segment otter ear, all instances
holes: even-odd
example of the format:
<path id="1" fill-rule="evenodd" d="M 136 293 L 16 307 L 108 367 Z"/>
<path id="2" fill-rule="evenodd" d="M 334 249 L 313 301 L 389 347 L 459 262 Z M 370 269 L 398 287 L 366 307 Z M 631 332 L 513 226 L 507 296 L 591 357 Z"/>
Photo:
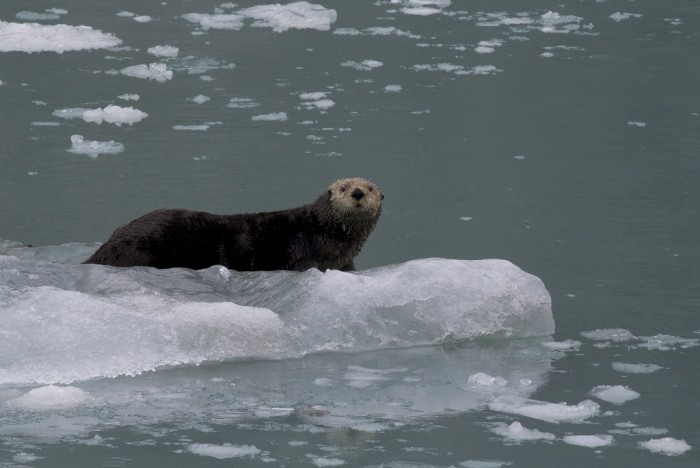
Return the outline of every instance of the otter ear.
<path id="1" fill-rule="evenodd" d="M 328 196 L 330 197 L 332 195 L 332 191 L 330 188 L 327 192 Z"/>
<path id="2" fill-rule="evenodd" d="M 383 193 L 382 192 L 381 196 L 382 201 L 385 197 Z"/>

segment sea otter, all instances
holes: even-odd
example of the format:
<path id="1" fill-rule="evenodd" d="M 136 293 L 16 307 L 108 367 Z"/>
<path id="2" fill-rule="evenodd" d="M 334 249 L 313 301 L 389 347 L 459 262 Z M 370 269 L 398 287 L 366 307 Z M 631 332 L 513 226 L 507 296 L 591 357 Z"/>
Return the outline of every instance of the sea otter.
<path id="1" fill-rule="evenodd" d="M 161 209 L 150 212 L 116 229 L 109 239 L 83 263 L 100 264 L 122 267 L 147 266 L 163 269 L 177 267 L 201 270 L 216 264 L 238 271 L 269 270 L 292 270 L 301 271 L 314 267 L 320 270 L 335 269 L 346 271 L 354 270 L 354 259 L 374 228 L 381 213 L 383 195 L 375 184 L 362 178 L 347 178 L 335 181 L 315 201 L 300 207 L 274 212 L 227 215 L 220 215 L 182 209 Z"/>

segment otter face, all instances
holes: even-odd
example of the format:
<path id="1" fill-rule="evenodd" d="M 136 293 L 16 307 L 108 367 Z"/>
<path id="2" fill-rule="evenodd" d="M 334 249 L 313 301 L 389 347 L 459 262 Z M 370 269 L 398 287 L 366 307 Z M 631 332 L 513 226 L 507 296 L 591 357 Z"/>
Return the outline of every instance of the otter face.
<path id="1" fill-rule="evenodd" d="M 382 200 L 384 196 L 375 184 L 367 180 L 360 178 L 347 178 L 335 181 L 328 189 L 331 206 L 340 217 L 352 219 L 375 219 L 380 215 L 381 211 Z"/>

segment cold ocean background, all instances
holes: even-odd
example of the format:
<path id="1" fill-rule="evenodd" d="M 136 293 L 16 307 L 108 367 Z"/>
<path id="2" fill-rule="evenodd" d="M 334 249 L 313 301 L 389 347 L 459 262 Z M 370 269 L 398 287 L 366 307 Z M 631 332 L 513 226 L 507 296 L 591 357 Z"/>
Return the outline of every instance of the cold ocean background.
<path id="1" fill-rule="evenodd" d="M 401 0 L 299 2 L 279 5 L 253 1 L 169 0 L 163 2 L 70 0 L 33 1 L 3 0 L 0 5 L 0 467 L 382 466 L 389 467 L 700 466 L 700 347 L 700 216 L 700 4 L 695 0 L 525 0 L 521 1 Z M 356 263 L 360 272 L 239 273 L 216 267 L 201 271 L 110 268 L 79 264 L 118 226 L 156 207 L 183 207 L 221 213 L 283 209 L 312 201 L 334 178 L 362 176 L 377 182 L 386 195 L 383 216 Z"/>

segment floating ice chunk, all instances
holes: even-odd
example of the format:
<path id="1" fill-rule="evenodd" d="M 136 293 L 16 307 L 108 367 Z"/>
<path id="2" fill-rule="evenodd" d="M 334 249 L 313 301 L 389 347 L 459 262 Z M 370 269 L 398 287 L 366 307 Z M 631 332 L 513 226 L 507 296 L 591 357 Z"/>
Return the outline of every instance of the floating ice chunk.
<path id="1" fill-rule="evenodd" d="M 624 373 L 637 374 L 649 374 L 657 371 L 663 369 L 663 367 L 653 364 L 639 364 L 616 362 L 612 362 L 612 368 L 616 371 Z"/>
<path id="2" fill-rule="evenodd" d="M 29 11 L 20 11 L 15 15 L 17 19 L 28 21 L 49 21 L 57 19 L 61 17 L 57 14 L 50 12 L 41 13 Z"/>
<path id="3" fill-rule="evenodd" d="M 406 372 L 407 368 L 377 369 L 373 369 L 356 366 L 349 366 L 348 371 L 344 376 L 347 381 L 348 379 L 348 385 L 354 388 L 358 388 L 362 389 L 372 387 L 375 383 L 390 380 L 389 374 Z"/>
<path id="4" fill-rule="evenodd" d="M 614 441 L 614 438 L 610 435 L 571 435 L 565 436 L 562 440 L 566 443 L 572 445 L 594 448 L 611 445 Z"/>
<path id="5" fill-rule="evenodd" d="M 232 108 L 251 108 L 258 107 L 260 104 L 256 102 L 251 98 L 231 98 L 229 103 L 225 106 Z"/>
<path id="6" fill-rule="evenodd" d="M 147 52 L 153 55 L 161 57 L 173 58 L 178 56 L 179 52 L 179 48 L 169 45 L 157 45 L 159 46 L 154 46 L 147 49 Z"/>
<path id="7" fill-rule="evenodd" d="M 613 21 L 618 22 L 632 18 L 638 18 L 642 17 L 642 14 L 638 14 L 625 12 L 617 12 L 612 14 L 611 13 L 610 17 Z"/>
<path id="8" fill-rule="evenodd" d="M 166 65 L 162 63 L 152 63 L 147 65 L 143 64 L 126 67 L 120 71 L 123 75 L 144 79 L 154 80 L 162 83 L 173 78 L 173 72 L 167 69 Z"/>
<path id="9" fill-rule="evenodd" d="M 578 350 L 582 344 L 581 342 L 574 340 L 568 339 L 561 342 L 546 342 L 542 343 L 543 346 L 549 349 L 557 351 L 563 351 Z"/>
<path id="10" fill-rule="evenodd" d="M 545 33 L 568 33 L 574 31 L 578 31 L 580 28 L 581 17 L 570 15 L 561 15 L 553 11 L 549 11 L 540 17 L 540 23 L 541 25 L 540 30 Z"/>
<path id="11" fill-rule="evenodd" d="M 585 400 L 575 405 L 570 406 L 564 403 L 557 404 L 528 399 L 516 396 L 503 395 L 497 398 L 488 405 L 490 410 L 512 414 L 516 414 L 554 423 L 567 422 L 571 422 L 578 423 L 598 414 L 600 407 L 598 404 L 590 400 Z"/>
<path id="12" fill-rule="evenodd" d="M 205 124 L 201 124 L 199 125 L 174 125 L 173 128 L 174 130 L 191 131 L 207 131 L 210 127 L 210 125 Z"/>
<path id="13" fill-rule="evenodd" d="M 200 94 L 190 99 L 191 100 L 196 103 L 198 104 L 202 104 L 205 102 L 209 101 L 211 98 L 205 95 Z"/>
<path id="14" fill-rule="evenodd" d="M 477 75 L 491 75 L 503 71 L 492 65 L 484 65 L 482 66 L 476 66 L 464 71 L 464 74 Z M 460 74 L 459 70 L 457 73 Z"/>
<path id="15" fill-rule="evenodd" d="M 244 16 L 256 20 L 251 26 L 258 27 L 270 27 L 276 32 L 281 32 L 291 29 L 314 29 L 324 31 L 330 30 L 330 25 L 336 21 L 337 17 L 337 12 L 332 9 L 327 9 L 320 5 L 311 3 L 304 1 L 300 1 L 282 5 L 278 4 L 268 5 L 260 5 L 240 10 L 238 13 Z"/>
<path id="16" fill-rule="evenodd" d="M 463 462 L 458 465 L 463 468 L 500 468 L 504 466 L 508 466 L 512 465 L 512 462 L 501 461 L 495 460 L 468 460 Z"/>
<path id="17" fill-rule="evenodd" d="M 71 140 L 72 146 L 66 151 L 77 154 L 85 154 L 91 157 L 95 158 L 100 154 L 118 154 L 124 152 L 124 146 L 120 143 L 111 140 L 105 142 L 84 140 L 83 135 L 72 135 Z"/>
<path id="18" fill-rule="evenodd" d="M 396 93 L 401 92 L 402 88 L 402 86 L 400 85 L 387 85 L 384 87 L 384 91 L 388 93 Z"/>
<path id="19" fill-rule="evenodd" d="M 253 116 L 251 119 L 254 121 L 285 121 L 289 118 L 285 112 L 278 112 L 276 113 L 272 113 Z"/>
<path id="20" fill-rule="evenodd" d="M 46 10 L 47 12 L 52 13 L 59 15 L 64 15 L 68 13 L 68 11 L 64 9 L 60 8 L 51 8 Z"/>
<path id="21" fill-rule="evenodd" d="M 204 29 L 225 29 L 238 30 L 244 27 L 243 21 L 244 17 L 236 14 L 214 14 L 216 15 L 193 13 L 183 15 L 183 18 L 188 21 L 193 23 L 197 23 Z"/>
<path id="22" fill-rule="evenodd" d="M 647 124 L 645 122 L 637 121 L 628 121 L 627 125 L 632 126 L 643 128 L 646 127 Z"/>
<path id="23" fill-rule="evenodd" d="M 127 101 L 138 101 L 140 98 L 141 97 L 137 94 L 121 94 L 123 95 L 119 95 L 118 98 Z"/>
<path id="24" fill-rule="evenodd" d="M 117 15 L 119 17 L 135 17 L 136 15 L 135 13 L 128 11 L 120 11 L 122 12 L 118 12 Z"/>
<path id="25" fill-rule="evenodd" d="M 8 402 L 11 406 L 15 406 L 24 409 L 37 411 L 63 409 L 69 409 L 80 405 L 86 402 L 89 398 L 88 393 L 78 388 L 70 386 L 63 386 L 50 385 L 37 388 L 31 390 L 25 394 Z"/>
<path id="26" fill-rule="evenodd" d="M 244 25 L 244 19 L 254 19 L 252 26 L 257 27 L 270 27 L 276 32 L 283 32 L 289 29 L 314 29 L 324 31 L 330 30 L 330 25 L 337 20 L 337 12 L 332 9 L 327 9 L 323 6 L 302 1 L 282 5 L 278 4 L 260 5 L 243 9 L 231 14 L 208 14 L 190 13 L 182 16 L 186 20 L 198 24 L 205 29 L 241 29 Z"/>
<path id="27" fill-rule="evenodd" d="M 464 71 L 464 67 L 460 65 L 456 65 L 448 63 L 440 63 L 436 64 L 422 64 L 414 65 L 410 68 L 416 71 L 440 71 L 449 72 Z"/>
<path id="28" fill-rule="evenodd" d="M 654 453 L 659 453 L 671 456 L 681 455 L 692 448 L 685 440 L 680 440 L 669 437 L 658 439 L 652 439 L 648 441 L 639 442 L 639 446 L 648 450 Z"/>
<path id="29" fill-rule="evenodd" d="M 240 458 L 251 458 L 262 453 L 259 449 L 253 445 L 233 445 L 229 443 L 225 443 L 222 445 L 202 443 L 189 444 L 187 450 L 192 453 L 203 456 L 207 456 L 219 459 Z"/>
<path id="30" fill-rule="evenodd" d="M 327 92 L 313 92 L 309 93 L 303 93 L 299 95 L 299 98 L 303 100 L 319 100 L 325 98 L 326 98 L 329 93 Z"/>
<path id="31" fill-rule="evenodd" d="M 115 105 L 110 105 L 102 109 L 94 109 L 83 112 L 82 117 L 86 122 L 92 122 L 100 124 L 104 121 L 105 122 L 114 124 L 118 126 L 125 124 L 132 125 L 139 122 L 148 116 L 148 114 L 132 107 L 122 107 Z"/>
<path id="32" fill-rule="evenodd" d="M 470 390 L 475 390 L 481 392 L 490 392 L 499 391 L 505 388 L 507 384 L 506 380 L 500 377 L 494 377 L 484 373 L 479 372 L 468 377 L 467 386 Z"/>
<path id="33" fill-rule="evenodd" d="M 545 440 L 555 440 L 555 434 L 540 431 L 536 429 L 530 429 L 526 428 L 516 421 L 509 425 L 501 423 L 491 429 L 493 432 L 510 440 L 519 443 L 524 441 Z"/>
<path id="34" fill-rule="evenodd" d="M 152 21 L 152 19 L 150 16 L 146 15 L 141 15 L 137 16 L 134 16 L 133 19 L 134 21 L 142 23 L 147 23 Z"/>
<path id="35" fill-rule="evenodd" d="M 615 386 L 599 386 L 590 391 L 592 395 L 604 401 L 620 405 L 626 402 L 640 397 L 639 393 L 624 386 L 619 385 Z"/>
<path id="36" fill-rule="evenodd" d="M 324 457 L 318 456 L 311 454 L 306 454 L 306 457 L 310 459 L 311 463 L 319 467 L 330 467 L 341 466 L 345 464 L 344 460 L 338 458 Z"/>
<path id="37" fill-rule="evenodd" d="M 32 53 L 46 51 L 60 53 L 72 51 L 109 48 L 117 46 L 123 42 L 112 34 L 104 33 L 87 26 L 71 26 L 62 24 L 54 25 L 43 25 L 35 23 L 14 23 L 0 21 L 0 52 L 8 52 L 15 51 Z"/>
<path id="38" fill-rule="evenodd" d="M 127 124 L 131 125 L 139 122 L 148 116 L 148 114 L 132 107 L 122 107 L 115 105 L 110 105 L 102 109 L 70 108 L 53 111 L 53 115 L 62 118 L 70 119 L 73 118 L 81 118 L 87 122 L 91 122 L 100 124 L 104 121 L 119 126 L 123 124 Z"/>
<path id="39" fill-rule="evenodd" d="M 608 341 L 623 342 L 635 339 L 635 336 L 631 332 L 625 329 L 617 328 L 615 329 L 599 329 L 581 332 L 581 336 L 596 341 Z"/>
<path id="40" fill-rule="evenodd" d="M 482 54 L 494 53 L 496 47 L 502 46 L 503 41 L 497 40 L 491 40 L 489 41 L 483 41 L 479 42 L 477 47 L 475 48 L 475 52 Z"/>
<path id="41" fill-rule="evenodd" d="M 341 63 L 341 66 L 348 67 L 363 71 L 370 71 L 376 68 L 383 66 L 382 62 L 374 60 L 363 60 L 362 62 L 352 61 L 348 61 Z"/>
<path id="42" fill-rule="evenodd" d="M 400 9 L 402 13 L 410 15 L 427 16 L 441 13 L 443 8 L 447 7 L 451 4 L 451 0 L 408 0 L 403 2 L 405 6 Z"/>
<path id="43" fill-rule="evenodd" d="M 650 336 L 651 337 L 638 337 L 637 339 L 642 340 L 643 342 L 632 347 L 635 348 L 643 348 L 651 350 L 658 350 L 665 351 L 672 350 L 677 348 L 686 349 L 699 346 L 700 344 L 699 339 L 695 338 L 688 339 L 671 335 L 661 334 Z"/>

